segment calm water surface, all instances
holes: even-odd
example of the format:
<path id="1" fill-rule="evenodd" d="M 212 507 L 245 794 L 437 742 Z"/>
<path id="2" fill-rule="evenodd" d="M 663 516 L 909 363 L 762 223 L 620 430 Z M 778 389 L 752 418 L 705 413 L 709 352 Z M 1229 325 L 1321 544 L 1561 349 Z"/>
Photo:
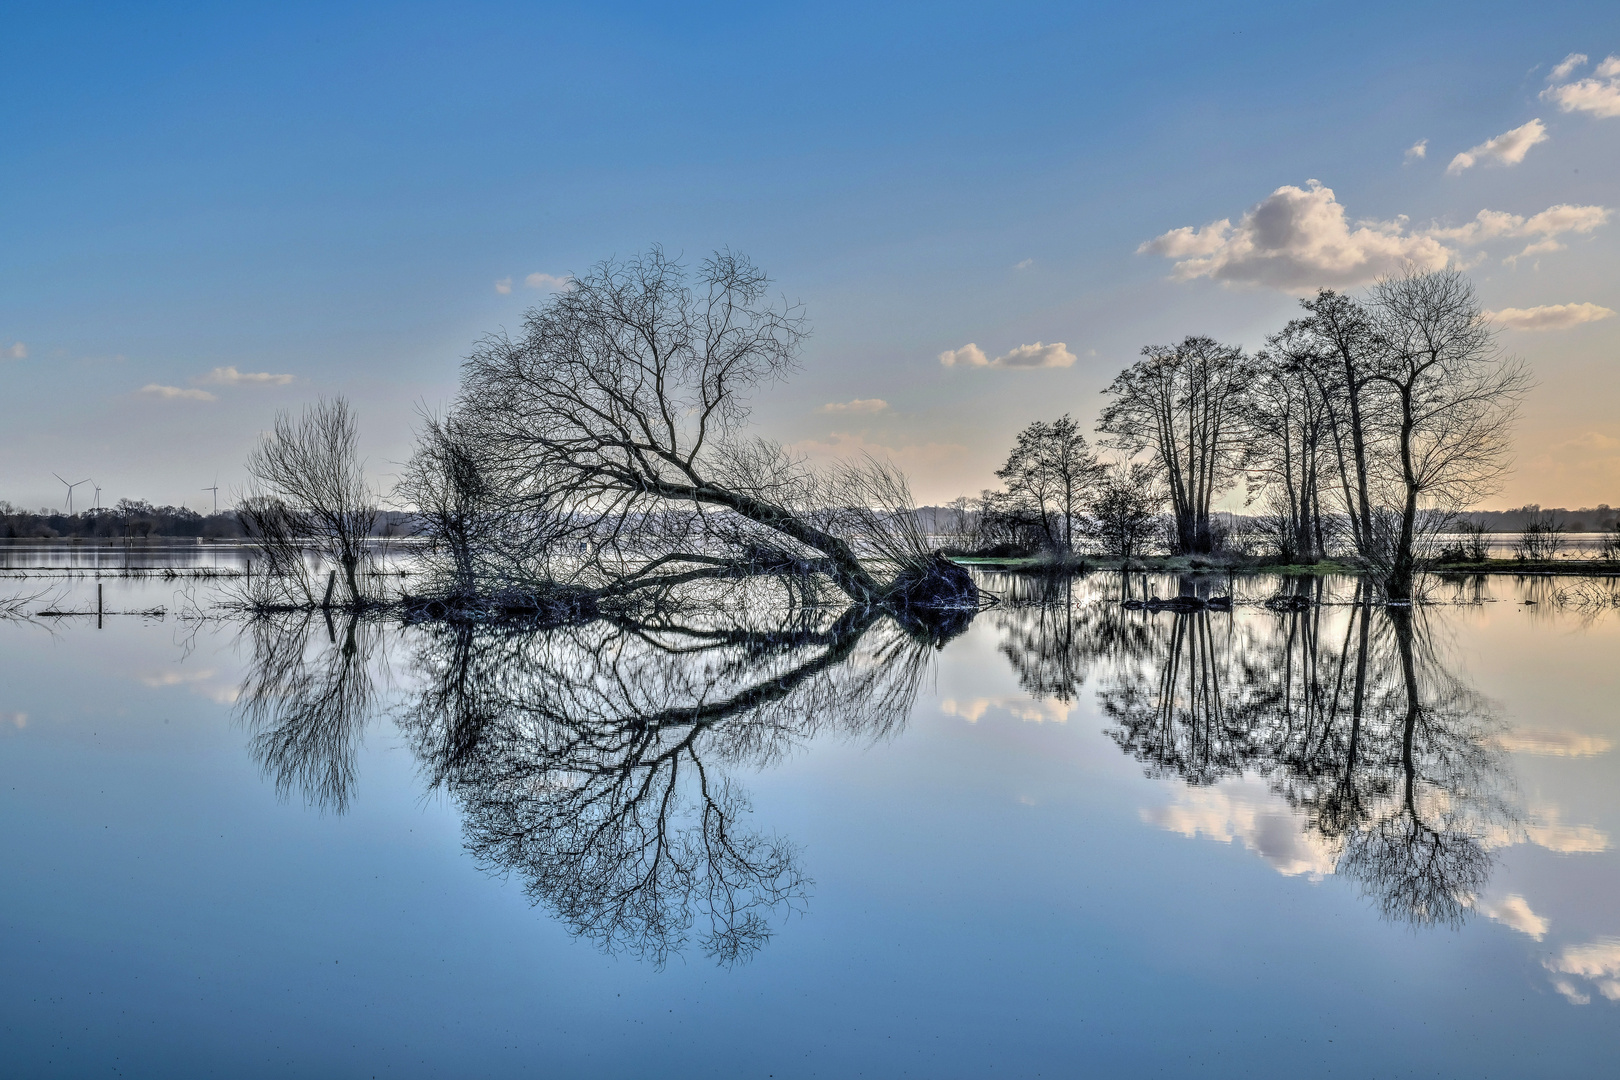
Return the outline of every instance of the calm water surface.
<path id="1" fill-rule="evenodd" d="M 1237 610 L 1186 615 L 1123 610 L 1121 581 L 1098 576 L 1066 586 L 987 578 L 1008 600 L 941 644 L 834 612 L 667 619 L 656 627 L 601 624 L 531 635 L 296 619 L 254 624 L 209 616 L 211 584 L 109 579 L 104 609 L 163 613 L 0 621 L 0 1059 L 7 1076 L 74 1076 L 1557 1076 L 1607 1074 L 1620 1047 L 1620 764 L 1615 713 L 1620 614 L 1602 605 L 1610 586 L 1565 578 L 1442 585 L 1412 617 L 1353 605 L 1354 582 L 1239 581 Z M 94 580 L 72 579 L 25 609 L 94 610 Z M 1283 613 L 1256 602 L 1300 587 L 1331 603 Z M 1175 581 L 1129 582 L 1168 596 Z"/>

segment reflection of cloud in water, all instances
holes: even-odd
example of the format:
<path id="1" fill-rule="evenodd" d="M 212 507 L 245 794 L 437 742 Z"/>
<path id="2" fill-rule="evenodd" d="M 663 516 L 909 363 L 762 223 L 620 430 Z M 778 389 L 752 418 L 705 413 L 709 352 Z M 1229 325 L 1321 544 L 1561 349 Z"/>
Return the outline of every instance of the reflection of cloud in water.
<path id="1" fill-rule="evenodd" d="M 1566 854 L 1603 852 L 1609 849 L 1611 843 L 1606 833 L 1593 825 L 1574 825 L 1562 823 L 1560 810 L 1554 805 L 1534 807 L 1530 815 L 1530 823 L 1524 827 L 1529 842 L 1555 852 Z"/>
<path id="2" fill-rule="evenodd" d="M 1340 846 L 1304 828 L 1302 818 L 1261 784 L 1245 780 L 1177 790 L 1177 801 L 1167 806 L 1141 811 L 1144 821 L 1191 838 L 1203 835 L 1226 842 L 1241 841 L 1246 848 L 1259 854 L 1273 869 L 1286 876 L 1307 875 L 1313 882 L 1333 873 L 1339 857 Z"/>
<path id="3" fill-rule="evenodd" d="M 1605 736 L 1569 732 L 1538 730 L 1522 730 L 1504 734 L 1497 740 L 1502 749 L 1509 752 L 1540 756 L 1583 757 L 1600 755 L 1612 748 L 1613 742 Z"/>
<path id="4" fill-rule="evenodd" d="M 150 688 L 158 688 L 187 685 L 208 680 L 214 675 L 213 669 L 199 669 L 191 671 L 170 671 L 155 675 L 140 676 L 138 681 Z"/>
<path id="5" fill-rule="evenodd" d="M 170 671 L 155 675 L 138 676 L 139 680 L 145 686 L 156 689 L 181 686 L 188 687 L 193 692 L 221 705 L 233 705 L 238 699 L 240 688 L 233 684 L 206 685 L 217 674 L 213 668 L 188 671 Z"/>
<path id="6" fill-rule="evenodd" d="M 1050 699 L 1033 699 L 1021 696 L 985 697 L 959 700 L 948 698 L 941 701 L 941 709 L 945 714 L 959 717 L 974 724 L 993 710 L 1023 721 L 1041 723 L 1047 722 L 1066 723 L 1074 705 Z"/>
<path id="7" fill-rule="evenodd" d="M 1539 805 L 1530 808 L 1524 821 L 1516 825 L 1497 823 L 1486 829 L 1480 838 L 1481 845 L 1488 850 L 1501 850 L 1524 842 L 1561 854 L 1601 853 L 1610 849 L 1610 839 L 1603 830 L 1593 825 L 1573 825 L 1562 822 L 1562 811 L 1554 805 Z"/>
<path id="8" fill-rule="evenodd" d="M 1478 900 L 1474 905 L 1475 910 L 1493 920 L 1540 941 L 1545 936 L 1550 924 L 1546 918 L 1536 915 L 1523 897 L 1516 894 L 1510 894 L 1500 900 Z"/>
<path id="9" fill-rule="evenodd" d="M 1589 980 L 1602 995 L 1612 1001 L 1620 1001 L 1620 938 L 1604 937 L 1583 945 L 1566 946 L 1557 957 L 1543 961 L 1543 966 L 1554 975 L 1553 984 L 1555 989 L 1573 1003 L 1583 1005 L 1589 1003 L 1591 996 L 1568 976 Z"/>

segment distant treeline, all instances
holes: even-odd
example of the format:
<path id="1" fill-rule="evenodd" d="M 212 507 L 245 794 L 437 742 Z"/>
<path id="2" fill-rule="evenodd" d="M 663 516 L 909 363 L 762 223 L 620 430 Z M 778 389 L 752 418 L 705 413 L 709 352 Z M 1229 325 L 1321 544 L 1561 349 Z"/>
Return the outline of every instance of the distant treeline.
<path id="1" fill-rule="evenodd" d="M 1455 521 L 1483 527 L 1487 532 L 1517 534 L 1531 523 L 1552 523 L 1571 533 L 1612 531 L 1620 528 L 1620 509 L 1604 504 L 1576 509 L 1550 508 L 1530 504 L 1516 509 L 1464 511 L 1455 515 Z M 954 507 L 924 506 L 917 509 L 919 523 L 926 532 L 936 536 L 951 535 L 961 530 L 964 511 Z M 1247 522 L 1262 522 L 1264 515 L 1218 513 L 1214 514 L 1230 528 Z M 975 511 L 969 510 L 965 514 L 971 518 Z"/>
<path id="2" fill-rule="evenodd" d="M 1620 528 L 1620 510 L 1606 504 L 1575 509 L 1545 508 L 1534 503 L 1517 509 L 1494 511 L 1467 511 L 1458 515 L 1459 519 L 1496 533 L 1518 533 L 1531 523 L 1548 523 L 1560 526 L 1568 532 L 1574 533 L 1611 531 Z"/>
<path id="3" fill-rule="evenodd" d="M 100 539 L 190 538 L 241 539 L 248 535 L 235 509 L 205 515 L 185 507 L 155 505 L 141 500 L 122 499 L 113 507 L 99 508 L 72 514 L 46 509 L 33 512 L 0 500 L 0 539 L 96 538 Z M 373 536 L 409 535 L 414 529 L 411 515 L 380 510 Z"/>

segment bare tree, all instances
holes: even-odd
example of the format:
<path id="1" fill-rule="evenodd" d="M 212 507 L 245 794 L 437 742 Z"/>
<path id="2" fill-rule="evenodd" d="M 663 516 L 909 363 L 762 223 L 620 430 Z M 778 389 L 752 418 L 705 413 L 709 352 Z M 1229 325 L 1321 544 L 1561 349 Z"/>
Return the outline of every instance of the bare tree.
<path id="1" fill-rule="evenodd" d="M 1378 360 L 1370 383 L 1393 401 L 1381 418 L 1392 451 L 1384 466 L 1397 521 L 1387 560 L 1381 567 L 1386 593 L 1393 600 L 1411 599 L 1421 510 L 1454 511 L 1494 491 L 1509 462 L 1511 429 L 1530 379 L 1522 363 L 1501 353 L 1468 278 L 1456 270 L 1410 272 L 1378 282 L 1372 290 L 1372 306 L 1379 341 Z"/>
<path id="2" fill-rule="evenodd" d="M 1165 484 L 1175 517 L 1175 548 L 1178 553 L 1211 552 L 1215 539 L 1209 519 L 1213 498 L 1229 487 L 1236 474 L 1242 447 L 1241 400 L 1249 384 L 1250 366 L 1240 349 L 1220 344 L 1207 337 L 1191 336 L 1176 346 L 1150 346 L 1143 349 L 1143 359 L 1121 373 L 1105 391 L 1112 399 L 1100 415 L 1098 430 L 1109 437 L 1108 445 L 1132 455 L 1148 452 L 1149 462 Z"/>
<path id="3" fill-rule="evenodd" d="M 1369 434 L 1370 412 L 1376 408 L 1369 400 L 1379 339 L 1371 316 L 1363 305 L 1343 294 L 1324 289 L 1301 303 L 1308 315 L 1298 326 L 1315 341 L 1313 351 L 1319 360 L 1304 369 L 1314 377 L 1330 420 L 1329 430 L 1333 439 L 1336 469 L 1356 552 L 1370 558 L 1374 551 Z"/>
<path id="4" fill-rule="evenodd" d="M 376 519 L 377 497 L 366 478 L 357 449 L 357 422 L 345 398 L 337 397 L 309 405 L 296 420 L 287 412 L 278 413 L 273 428 L 248 457 L 247 470 L 254 484 L 246 503 L 249 513 L 297 543 L 308 543 L 341 570 L 349 603 L 357 605 L 366 602 L 359 573 Z"/>
<path id="5" fill-rule="evenodd" d="M 950 572 L 930 557 L 898 568 L 893 580 L 881 582 L 858 549 L 875 521 L 894 524 L 892 512 L 842 513 L 853 507 L 827 503 L 830 492 L 898 493 L 891 479 L 848 467 L 829 477 L 772 445 L 743 436 L 750 392 L 791 372 L 807 329 L 798 306 L 768 300 L 769 278 L 743 256 L 719 251 L 702 262 L 694 274 L 656 248 L 631 260 L 602 262 L 545 305 L 527 313 L 522 336 L 484 338 L 465 365 L 462 393 L 453 413 L 453 424 L 479 447 L 480 459 L 497 465 L 491 476 L 499 499 L 532 528 L 529 553 L 544 564 L 541 576 L 564 576 L 612 591 L 654 588 L 675 578 L 731 575 L 752 567 L 814 566 L 860 604 L 880 604 L 911 576 Z M 956 567 L 955 585 L 965 591 L 972 581 Z"/>
<path id="6" fill-rule="evenodd" d="M 1021 431 L 1006 464 L 996 473 L 1014 499 L 1026 501 L 1037 511 L 1049 547 L 1072 552 L 1076 518 L 1099 471 L 1099 467 L 1078 424 L 1067 414 L 1052 423 L 1037 421 Z M 1060 527 L 1054 530 L 1052 522 L 1055 516 Z"/>
<path id="7" fill-rule="evenodd" d="M 1242 409 L 1248 436 L 1243 451 L 1250 499 L 1261 498 L 1273 506 L 1277 520 L 1273 532 L 1283 559 L 1314 563 L 1326 550 L 1326 536 L 1321 503 L 1321 480 L 1328 471 L 1327 443 L 1332 433 L 1332 408 L 1321 377 L 1322 356 L 1303 323 L 1296 320 L 1268 339 L 1268 347 L 1255 357 L 1254 374 Z"/>

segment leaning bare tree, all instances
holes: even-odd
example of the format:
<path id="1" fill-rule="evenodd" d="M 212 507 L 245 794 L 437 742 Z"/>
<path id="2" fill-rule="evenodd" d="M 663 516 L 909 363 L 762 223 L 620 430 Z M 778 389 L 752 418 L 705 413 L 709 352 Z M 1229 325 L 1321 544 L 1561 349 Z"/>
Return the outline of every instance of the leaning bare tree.
<path id="1" fill-rule="evenodd" d="M 1422 511 L 1452 512 L 1494 491 L 1509 464 L 1511 429 L 1531 380 L 1522 362 L 1501 353 L 1468 278 L 1457 270 L 1415 271 L 1379 281 L 1372 290 L 1371 304 L 1379 343 L 1377 362 L 1371 382 L 1390 402 L 1380 413 L 1390 449 L 1383 464 L 1396 521 L 1387 563 L 1380 567 L 1387 595 L 1393 600 L 1410 600 L 1418 561 L 1416 543 Z"/>
<path id="2" fill-rule="evenodd" d="M 297 419 L 287 412 L 278 413 L 272 431 L 266 434 L 247 460 L 252 489 L 239 510 L 253 535 L 265 545 L 271 561 L 302 568 L 301 546 L 308 545 L 340 570 L 348 604 L 362 605 L 367 597 L 359 575 L 377 515 L 377 497 L 366 477 L 358 449 L 357 418 L 343 397 L 335 397 L 309 405 Z M 324 602 L 331 605 L 333 589 L 329 584 Z"/>
<path id="3" fill-rule="evenodd" d="M 452 412 L 453 428 L 474 446 L 496 501 L 527 526 L 532 579 L 566 578 L 608 595 L 698 579 L 791 568 L 823 573 L 859 604 L 907 603 L 943 577 L 964 594 L 972 589 L 965 573 L 932 557 L 906 506 L 885 507 L 883 501 L 909 498 L 897 476 L 879 467 L 845 467 L 831 476 L 744 432 L 750 392 L 791 372 L 807 329 L 799 306 L 770 300 L 766 275 L 741 255 L 720 251 L 702 262 L 694 273 L 656 248 L 631 260 L 603 262 L 526 316 L 521 336 L 492 335 L 481 342 L 465 364 L 462 393 Z"/>

